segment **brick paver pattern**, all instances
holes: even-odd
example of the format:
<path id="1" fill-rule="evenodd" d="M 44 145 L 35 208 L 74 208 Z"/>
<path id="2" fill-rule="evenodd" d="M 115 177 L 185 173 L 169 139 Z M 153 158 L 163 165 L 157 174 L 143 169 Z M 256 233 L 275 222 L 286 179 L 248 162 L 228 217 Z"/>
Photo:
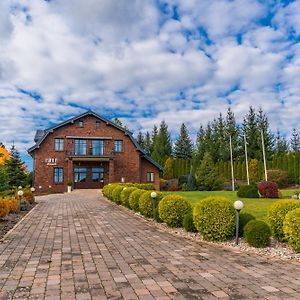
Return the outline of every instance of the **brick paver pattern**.
<path id="1" fill-rule="evenodd" d="M 88 191 L 76 191 L 69 194 L 38 197 L 39 204 L 7 237 L 0 245 L 0 299 L 166 299 L 300 299 L 300 265 L 296 262 L 279 260 L 242 253 L 221 247 L 193 241 L 189 239 L 167 233 L 157 227 L 152 223 L 110 202 L 101 196 L 99 191 L 90 190 Z"/>

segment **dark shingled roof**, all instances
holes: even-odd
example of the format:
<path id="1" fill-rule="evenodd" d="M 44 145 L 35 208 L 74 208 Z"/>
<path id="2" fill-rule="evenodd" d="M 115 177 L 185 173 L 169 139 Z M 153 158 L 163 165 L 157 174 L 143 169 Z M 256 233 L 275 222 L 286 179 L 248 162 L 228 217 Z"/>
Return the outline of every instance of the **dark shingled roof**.
<path id="1" fill-rule="evenodd" d="M 36 144 L 32 147 L 28 149 L 28 153 L 31 154 L 34 150 L 38 149 L 40 145 L 45 139 L 48 135 L 48 134 L 53 132 L 54 130 L 70 123 L 74 123 L 74 121 L 75 121 L 86 116 L 91 115 L 101 120 L 106 123 L 106 124 L 114 127 L 120 130 L 131 139 L 138 151 L 140 151 L 143 157 L 158 168 L 161 172 L 164 169 L 155 161 L 145 153 L 145 152 L 137 142 L 132 135 L 132 133 L 128 130 L 122 127 L 107 119 L 102 117 L 94 112 L 89 110 L 89 111 L 67 120 L 63 122 L 53 126 L 45 130 L 37 130 L 36 134 L 35 135 L 34 140 Z"/>

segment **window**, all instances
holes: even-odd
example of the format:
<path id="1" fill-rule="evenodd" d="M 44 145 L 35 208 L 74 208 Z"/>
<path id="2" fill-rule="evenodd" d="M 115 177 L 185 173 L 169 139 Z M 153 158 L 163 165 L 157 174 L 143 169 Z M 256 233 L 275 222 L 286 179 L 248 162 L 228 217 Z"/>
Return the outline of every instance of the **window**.
<path id="1" fill-rule="evenodd" d="M 74 151 L 75 155 L 86 155 L 86 144 L 87 144 L 86 140 L 76 139 L 74 143 Z"/>
<path id="2" fill-rule="evenodd" d="M 100 121 L 96 121 L 96 128 L 100 128 Z"/>
<path id="3" fill-rule="evenodd" d="M 79 120 L 78 125 L 80 127 L 84 127 L 84 123 L 83 120 Z"/>
<path id="4" fill-rule="evenodd" d="M 99 182 L 103 180 L 104 178 L 104 168 L 92 168 L 92 181 L 95 182 Z"/>
<path id="5" fill-rule="evenodd" d="M 152 172 L 148 172 L 147 175 L 147 182 L 154 182 L 154 173 Z"/>
<path id="6" fill-rule="evenodd" d="M 104 154 L 104 141 L 102 140 L 93 140 L 92 143 L 92 155 L 96 155 L 99 156 Z"/>
<path id="7" fill-rule="evenodd" d="M 115 140 L 114 143 L 114 151 L 117 152 L 122 152 L 123 150 L 123 141 L 121 140 Z"/>
<path id="8" fill-rule="evenodd" d="M 59 167 L 55 167 L 54 170 L 54 183 L 63 183 L 63 168 Z"/>
<path id="9" fill-rule="evenodd" d="M 74 182 L 76 183 L 81 182 L 85 182 L 87 177 L 87 168 L 74 168 Z"/>
<path id="10" fill-rule="evenodd" d="M 62 138 L 55 138 L 55 147 L 54 145 L 55 151 L 63 151 L 64 149 L 64 139 Z"/>

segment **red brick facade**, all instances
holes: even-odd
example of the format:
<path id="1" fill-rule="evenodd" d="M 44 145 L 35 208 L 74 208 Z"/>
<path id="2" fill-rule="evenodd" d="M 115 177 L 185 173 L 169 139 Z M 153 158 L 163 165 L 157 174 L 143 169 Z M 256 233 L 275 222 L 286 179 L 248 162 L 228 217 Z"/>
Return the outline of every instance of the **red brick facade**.
<path id="1" fill-rule="evenodd" d="M 153 183 L 158 190 L 159 188 L 159 172 L 161 168 L 144 153 L 128 131 L 121 128 L 92 112 L 88 112 L 44 131 L 42 135 L 36 139 L 36 145 L 28 150 L 34 160 L 34 183 L 37 193 L 52 193 L 67 192 L 68 181 L 73 183 L 73 188 L 100 188 L 107 183 L 124 181 L 127 182 L 148 183 L 149 177 L 153 177 Z M 80 148 L 86 148 L 85 153 L 75 153 L 75 143 L 79 143 L 78 140 L 83 141 L 84 145 Z M 61 151 L 55 150 L 55 139 L 60 138 L 63 144 Z M 94 148 L 94 141 L 101 141 L 101 153 L 98 153 Z M 116 152 L 115 141 L 122 141 L 122 148 L 120 152 Z M 93 173 L 99 170 L 102 173 Z"/>

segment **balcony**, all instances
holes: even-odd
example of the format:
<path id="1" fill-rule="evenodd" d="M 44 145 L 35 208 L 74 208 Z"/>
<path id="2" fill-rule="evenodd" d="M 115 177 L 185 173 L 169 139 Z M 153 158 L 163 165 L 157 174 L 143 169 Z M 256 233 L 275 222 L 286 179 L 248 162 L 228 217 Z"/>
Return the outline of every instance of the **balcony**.
<path id="1" fill-rule="evenodd" d="M 66 155 L 70 158 L 107 158 L 109 159 L 114 158 L 114 151 L 110 149 L 104 148 L 88 148 L 86 149 L 70 150 L 66 150 Z"/>

